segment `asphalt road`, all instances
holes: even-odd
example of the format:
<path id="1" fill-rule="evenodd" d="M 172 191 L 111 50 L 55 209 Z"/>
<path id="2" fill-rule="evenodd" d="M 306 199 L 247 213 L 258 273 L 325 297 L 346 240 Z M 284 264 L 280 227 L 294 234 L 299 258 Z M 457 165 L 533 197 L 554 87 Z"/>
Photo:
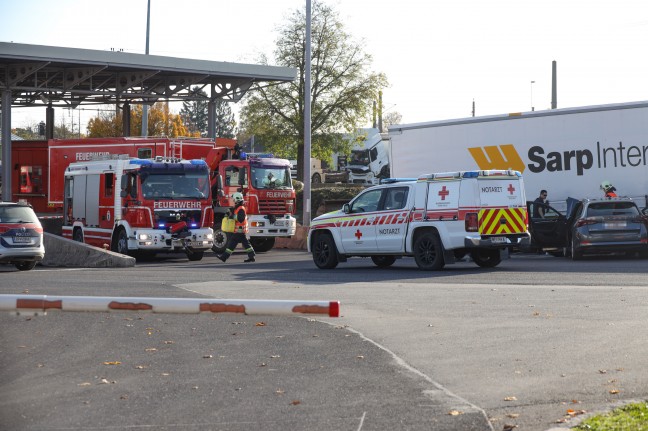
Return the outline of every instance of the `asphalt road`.
<path id="1" fill-rule="evenodd" d="M 141 263 L 127 270 L 45 268 L 23 273 L 0 265 L 0 293 L 73 295 L 238 298 L 242 299 L 341 300 L 342 318 L 267 317 L 234 315 L 170 315 L 139 313 L 51 313 L 39 317 L 0 315 L 0 430 L 252 429 L 429 430 L 540 430 L 574 424 L 577 419 L 628 400 L 648 399 L 648 375 L 644 368 L 648 349 L 643 335 L 648 294 L 647 261 L 638 259 L 597 258 L 576 262 L 544 255 L 516 255 L 490 271 L 466 261 L 434 273 L 418 271 L 411 259 L 404 259 L 387 269 L 375 268 L 369 259 L 353 259 L 331 271 L 317 270 L 305 252 L 277 250 L 259 256 L 256 264 L 243 264 L 244 255 L 238 253 L 223 265 L 211 253 L 200 262 L 188 262 L 180 257 Z"/>

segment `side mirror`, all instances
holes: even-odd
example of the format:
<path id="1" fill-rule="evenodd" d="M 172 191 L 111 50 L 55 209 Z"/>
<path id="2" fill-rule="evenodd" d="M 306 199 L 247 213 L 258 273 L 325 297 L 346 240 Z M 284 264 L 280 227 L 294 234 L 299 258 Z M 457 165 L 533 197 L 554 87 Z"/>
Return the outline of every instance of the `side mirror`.
<path id="1" fill-rule="evenodd" d="M 342 208 L 343 212 L 346 214 L 350 213 L 350 205 L 347 203 L 345 203 Z"/>

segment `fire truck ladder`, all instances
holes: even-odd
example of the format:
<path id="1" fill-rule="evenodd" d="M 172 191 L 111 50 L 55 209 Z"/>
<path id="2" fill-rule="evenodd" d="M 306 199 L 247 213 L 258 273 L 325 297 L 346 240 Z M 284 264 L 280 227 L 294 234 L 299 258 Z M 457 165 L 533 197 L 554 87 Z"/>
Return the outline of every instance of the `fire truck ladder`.
<path id="1" fill-rule="evenodd" d="M 171 143 L 171 156 L 172 158 L 181 159 L 182 157 L 182 143 L 173 141 Z"/>

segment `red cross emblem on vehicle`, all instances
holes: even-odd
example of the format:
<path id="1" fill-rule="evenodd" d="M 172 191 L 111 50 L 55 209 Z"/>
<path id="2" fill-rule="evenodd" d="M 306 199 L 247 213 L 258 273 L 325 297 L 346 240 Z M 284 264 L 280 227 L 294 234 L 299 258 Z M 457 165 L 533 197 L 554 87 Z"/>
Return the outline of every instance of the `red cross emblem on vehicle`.
<path id="1" fill-rule="evenodd" d="M 358 228 L 355 234 L 354 234 L 358 240 L 360 240 L 362 236 L 362 234 L 360 230 Z"/>
<path id="2" fill-rule="evenodd" d="M 512 195 L 515 190 L 516 190 L 511 183 L 510 185 L 509 183 L 509 187 L 507 189 L 511 195 Z"/>
<path id="3" fill-rule="evenodd" d="M 438 193 L 439 196 L 441 196 L 441 200 L 445 200 L 445 197 L 449 195 L 450 193 L 451 192 L 447 190 L 445 184 L 440 191 Z"/>

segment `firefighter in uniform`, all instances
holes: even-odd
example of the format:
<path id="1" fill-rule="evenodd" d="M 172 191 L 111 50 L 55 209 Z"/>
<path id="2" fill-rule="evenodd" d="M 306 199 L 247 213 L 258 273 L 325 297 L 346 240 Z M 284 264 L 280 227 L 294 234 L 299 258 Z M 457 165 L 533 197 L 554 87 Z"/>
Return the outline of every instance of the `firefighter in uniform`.
<path id="1" fill-rule="evenodd" d="M 235 205 L 233 211 L 227 216 L 235 220 L 235 228 L 228 241 L 225 252 L 222 254 L 217 256 L 221 261 L 226 262 L 231 255 L 238 244 L 242 243 L 248 255 L 248 259 L 244 260 L 244 262 L 255 262 L 255 252 L 247 236 L 248 232 L 246 210 L 244 206 L 244 199 L 242 193 L 238 192 L 232 195 Z"/>

